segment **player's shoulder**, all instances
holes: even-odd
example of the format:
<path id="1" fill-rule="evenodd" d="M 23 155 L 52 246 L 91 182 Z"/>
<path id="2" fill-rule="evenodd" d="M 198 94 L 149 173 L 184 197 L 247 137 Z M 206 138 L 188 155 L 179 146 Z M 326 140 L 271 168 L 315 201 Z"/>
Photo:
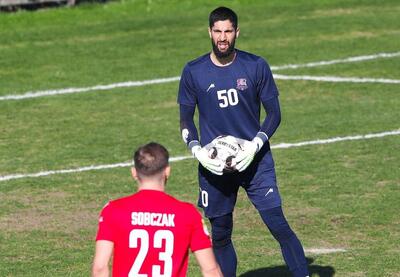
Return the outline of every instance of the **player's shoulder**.
<path id="1" fill-rule="evenodd" d="M 135 194 L 130 194 L 132 195 L 125 196 L 120 198 L 114 199 L 108 201 L 103 208 L 103 209 L 107 208 L 109 209 L 113 209 L 117 208 L 121 206 L 123 206 L 127 203 L 132 201 L 132 200 L 135 196 Z"/>
<path id="2" fill-rule="evenodd" d="M 210 53 L 207 53 L 195 59 L 190 61 L 186 64 L 186 68 L 189 69 L 193 70 L 207 66 L 208 63 L 210 58 L 209 57 Z"/>
<path id="3" fill-rule="evenodd" d="M 173 196 L 169 194 L 166 194 L 166 195 L 171 201 L 172 202 L 173 202 L 177 209 L 185 213 L 196 213 L 198 212 L 195 206 L 191 203 L 178 199 Z"/>
<path id="4" fill-rule="evenodd" d="M 236 49 L 237 53 L 237 58 L 246 63 L 263 64 L 268 64 L 266 60 L 262 57 L 258 55 L 248 52 L 242 50 Z"/>
<path id="5" fill-rule="evenodd" d="M 168 197 L 173 203 L 174 201 L 176 205 L 184 207 L 194 207 L 194 205 L 190 203 L 179 199 L 171 195 L 172 194 L 165 193 L 166 197 Z"/>

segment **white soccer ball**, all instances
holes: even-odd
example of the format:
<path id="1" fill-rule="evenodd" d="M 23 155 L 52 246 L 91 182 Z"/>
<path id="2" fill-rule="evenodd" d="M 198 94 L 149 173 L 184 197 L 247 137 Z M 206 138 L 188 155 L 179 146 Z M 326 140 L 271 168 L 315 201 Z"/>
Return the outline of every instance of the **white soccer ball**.
<path id="1" fill-rule="evenodd" d="M 242 151 L 243 140 L 229 135 L 225 135 L 223 136 L 219 136 L 206 146 L 210 158 L 214 159 L 218 159 L 225 164 L 225 172 L 231 172 L 236 170 L 235 166 L 236 166 L 234 159 L 240 151 Z"/>

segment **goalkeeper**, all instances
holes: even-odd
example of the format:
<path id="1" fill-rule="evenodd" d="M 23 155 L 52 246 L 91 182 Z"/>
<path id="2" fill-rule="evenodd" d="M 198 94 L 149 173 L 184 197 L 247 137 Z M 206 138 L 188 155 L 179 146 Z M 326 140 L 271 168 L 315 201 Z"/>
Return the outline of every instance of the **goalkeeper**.
<path id="1" fill-rule="evenodd" d="M 225 277 L 236 276 L 237 258 L 231 239 L 233 223 L 232 214 L 236 201 L 239 185 L 244 188 L 249 198 L 258 211 L 263 221 L 280 245 L 283 257 L 293 276 L 308 276 L 307 264 L 302 245 L 286 220 L 281 207 L 281 203 L 269 141 L 280 123 L 280 110 L 278 98 L 278 91 L 269 67 L 265 60 L 255 55 L 235 49 L 235 40 L 239 35 L 239 31 L 236 14 L 228 8 L 220 7 L 211 12 L 209 18 L 209 34 L 211 39 L 212 51 L 188 63 L 183 70 L 179 87 L 178 100 L 180 107 L 180 119 L 182 138 L 199 162 L 198 174 L 200 187 L 198 204 L 204 211 L 212 226 L 212 237 L 214 252 Z M 236 173 L 223 174 L 224 163 L 209 158 L 206 150 L 201 148 L 220 135 L 230 135 L 250 141 L 247 146 L 236 158 Z M 199 116 L 200 140 L 194 121 L 194 116 L 196 105 Z M 267 116 L 260 126 L 260 105 L 266 110 Z"/>

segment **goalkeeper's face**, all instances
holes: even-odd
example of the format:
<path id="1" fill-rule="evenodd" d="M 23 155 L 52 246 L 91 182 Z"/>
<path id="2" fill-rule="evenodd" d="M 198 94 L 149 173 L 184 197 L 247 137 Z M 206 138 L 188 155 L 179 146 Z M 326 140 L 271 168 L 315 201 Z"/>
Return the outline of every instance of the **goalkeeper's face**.
<path id="1" fill-rule="evenodd" d="M 214 54 L 219 58 L 225 58 L 229 56 L 233 53 L 235 45 L 235 41 L 239 34 L 239 28 L 235 29 L 232 24 L 228 19 L 223 21 L 216 21 L 212 27 L 213 28 L 209 28 L 209 33 L 211 40 L 212 45 Z"/>

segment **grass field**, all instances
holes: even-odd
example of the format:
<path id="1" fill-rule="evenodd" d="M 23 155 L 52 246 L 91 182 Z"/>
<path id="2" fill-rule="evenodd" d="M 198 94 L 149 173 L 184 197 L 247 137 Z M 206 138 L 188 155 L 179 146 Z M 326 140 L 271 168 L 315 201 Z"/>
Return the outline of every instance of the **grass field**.
<path id="1" fill-rule="evenodd" d="M 127 167 L 122 167 L 30 177 L 26 174 L 128 162 L 135 147 L 152 140 L 166 145 L 172 157 L 189 156 L 179 133 L 178 107 L 176 101 L 178 82 L 99 90 L 94 89 L 87 92 L 11 100 L 6 97 L 33 92 L 88 87 L 179 76 L 186 62 L 210 50 L 207 28 L 208 13 L 218 5 L 227 5 L 238 12 L 241 35 L 237 42 L 237 48 L 263 56 L 275 68 L 274 73 L 287 76 L 355 77 L 356 82 L 342 82 L 276 79 L 280 93 L 282 123 L 270 144 L 309 142 L 317 140 L 396 131 L 391 135 L 367 139 L 350 140 L 273 149 L 280 189 L 287 218 L 303 243 L 313 276 L 400 276 L 400 107 L 400 1 L 332 1 L 281 0 L 263 1 L 147 1 L 124 0 L 100 4 L 83 4 L 75 7 L 0 14 L 0 276 L 88 276 L 93 255 L 98 213 L 107 201 L 130 193 L 136 189 Z M 238 253 L 238 276 L 289 276 L 277 244 L 241 190 L 235 212 L 234 242 Z M 167 191 L 181 199 L 195 203 L 197 198 L 197 163 L 193 158 L 172 163 L 172 175 Z M 284 69 L 279 66 L 342 59 L 376 54 L 369 60 Z M 347 251 L 324 254 L 315 253 L 312 249 L 343 249 Z M 188 276 L 200 276 L 193 258 L 190 263 Z M 378 53 L 392 53 L 391 57 L 380 57 Z M 371 78 L 370 82 L 361 82 L 359 78 Z M 385 83 L 378 79 L 391 79 L 393 83 Z"/>

